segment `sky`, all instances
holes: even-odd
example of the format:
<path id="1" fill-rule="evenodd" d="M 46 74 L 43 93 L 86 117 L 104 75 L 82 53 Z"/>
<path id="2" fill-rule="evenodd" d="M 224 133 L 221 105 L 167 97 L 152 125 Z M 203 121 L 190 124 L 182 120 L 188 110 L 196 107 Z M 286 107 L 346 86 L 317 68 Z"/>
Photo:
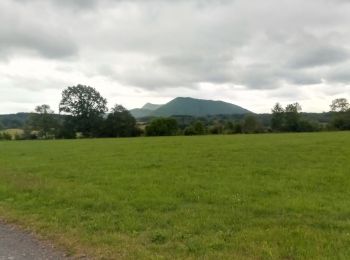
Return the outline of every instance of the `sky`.
<path id="1" fill-rule="evenodd" d="M 342 97 L 350 99 L 350 1 L 342 0 L 176 0 L 0 0 L 0 113 L 30 112 L 38 105 L 48 104 L 57 112 L 62 90 L 69 86 L 80 84 L 94 86 L 108 101 L 109 108 L 120 103 L 129 109 L 139 107 L 148 102 L 162 104 L 178 96 L 227 101 L 239 105 L 257 113 L 268 113 L 277 101 L 284 105 L 298 101 L 305 112 L 318 112 L 329 111 L 329 105 L 333 99 Z"/>

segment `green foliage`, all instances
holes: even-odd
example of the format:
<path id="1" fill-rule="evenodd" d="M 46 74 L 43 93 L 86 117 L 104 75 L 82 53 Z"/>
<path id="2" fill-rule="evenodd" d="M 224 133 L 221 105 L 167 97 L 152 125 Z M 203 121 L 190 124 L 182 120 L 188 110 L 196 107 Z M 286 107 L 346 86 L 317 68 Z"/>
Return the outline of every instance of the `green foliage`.
<path id="1" fill-rule="evenodd" d="M 349 223 L 350 173 L 350 132 L 326 133 L 213 136 L 200 136 L 195 138 L 173 137 L 149 138 L 99 139 L 64 141 L 0 142 L 0 214 L 2 218 L 14 221 L 46 238 L 50 239 L 65 247 L 72 253 L 86 253 L 94 259 L 306 259 L 350 259 Z"/>
<path id="2" fill-rule="evenodd" d="M 278 103 L 276 103 L 272 110 L 271 127 L 274 131 L 281 131 L 284 129 L 285 119 L 285 112 L 282 106 Z"/>
<path id="3" fill-rule="evenodd" d="M 187 127 L 186 127 L 183 132 L 183 133 L 185 136 L 189 136 L 196 135 L 196 133 L 193 126 L 192 125 Z"/>
<path id="4" fill-rule="evenodd" d="M 350 110 L 349 110 L 345 112 L 340 112 L 334 113 L 334 115 L 331 124 L 335 129 L 340 130 L 350 130 Z"/>
<path id="5" fill-rule="evenodd" d="M 292 104 L 288 104 L 284 110 L 279 103 L 276 103 L 272 110 L 271 125 L 272 131 L 277 132 L 310 132 L 319 131 L 321 127 L 319 123 L 313 118 L 309 119 L 305 114 L 301 114 L 300 110 L 302 110 L 301 106 L 297 103 Z"/>
<path id="6" fill-rule="evenodd" d="M 194 122 L 193 126 L 194 130 L 197 135 L 202 135 L 206 133 L 206 130 L 204 124 L 200 121 L 196 120 L 198 121 Z"/>
<path id="7" fill-rule="evenodd" d="M 201 121 L 197 120 L 189 126 L 185 128 L 184 133 L 184 135 L 202 135 L 206 133 L 206 129 L 204 125 Z"/>
<path id="8" fill-rule="evenodd" d="M 241 124 L 240 123 L 236 123 L 234 126 L 234 133 L 237 134 L 243 133 L 243 129 Z"/>
<path id="9" fill-rule="evenodd" d="M 58 138 L 70 139 L 74 139 L 77 137 L 76 130 L 77 129 L 76 125 L 76 121 L 74 117 L 69 115 L 65 115 L 64 118 L 64 119 L 60 126 L 58 130 L 57 137 Z"/>
<path id="10" fill-rule="evenodd" d="M 246 115 L 243 122 L 242 129 L 244 133 L 254 133 L 261 132 L 261 127 L 260 123 L 259 123 L 254 115 L 250 114 Z"/>
<path id="11" fill-rule="evenodd" d="M 104 123 L 104 127 L 102 135 L 106 137 L 128 137 L 135 136 L 139 135 L 139 132 L 136 126 L 136 122 L 135 118 L 131 115 L 129 111 L 122 106 L 120 105 L 116 105 L 112 110 L 112 111 L 107 117 L 107 118 Z"/>
<path id="12" fill-rule="evenodd" d="M 224 127 L 221 123 L 217 122 L 214 123 L 214 124 L 209 127 L 209 133 L 214 134 L 214 135 L 223 134 L 224 132 Z"/>
<path id="13" fill-rule="evenodd" d="M 286 106 L 285 111 L 285 127 L 286 131 L 293 132 L 299 132 L 299 124 L 301 117 L 300 113 L 299 113 L 301 110 L 301 106 L 297 103 L 293 103 L 295 104 L 290 104 Z"/>
<path id="14" fill-rule="evenodd" d="M 69 87 L 62 92 L 62 98 L 59 107 L 59 111 L 71 115 L 74 123 L 76 132 L 82 132 L 84 136 L 89 137 L 93 137 L 98 133 L 101 121 L 105 112 L 107 112 L 107 100 L 101 96 L 99 92 L 90 86 L 78 85 L 77 86 Z"/>
<path id="15" fill-rule="evenodd" d="M 177 121 L 173 118 L 155 118 L 146 128 L 146 135 L 149 136 L 169 136 L 176 135 L 178 130 L 178 126 Z"/>

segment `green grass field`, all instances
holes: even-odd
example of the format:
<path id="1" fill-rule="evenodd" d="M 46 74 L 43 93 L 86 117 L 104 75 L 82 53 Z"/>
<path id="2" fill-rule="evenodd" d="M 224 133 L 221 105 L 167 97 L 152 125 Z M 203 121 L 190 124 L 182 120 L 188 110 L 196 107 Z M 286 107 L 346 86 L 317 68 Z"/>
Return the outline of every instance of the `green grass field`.
<path id="1" fill-rule="evenodd" d="M 148 258 L 263 259 L 350 259 L 350 132 L 337 133 L 244 135 L 228 136 L 179 137 L 56 141 L 28 141 L 0 142 L 0 216 L 32 230 L 69 250 L 72 254 L 87 253 L 98 258 Z"/>

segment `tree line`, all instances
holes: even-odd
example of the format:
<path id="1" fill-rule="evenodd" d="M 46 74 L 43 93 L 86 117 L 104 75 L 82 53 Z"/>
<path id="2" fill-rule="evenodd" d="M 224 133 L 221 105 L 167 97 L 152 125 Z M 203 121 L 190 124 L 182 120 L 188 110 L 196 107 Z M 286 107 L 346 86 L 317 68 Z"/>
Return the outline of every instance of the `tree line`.
<path id="1" fill-rule="evenodd" d="M 308 119 L 301 113 L 302 109 L 299 103 L 288 104 L 285 108 L 278 103 L 273 106 L 271 116 L 268 125 L 264 124 L 253 114 L 248 114 L 239 119 L 234 120 L 224 119 L 192 118 L 188 120 L 184 117 L 178 116 L 166 118 L 155 118 L 143 125 L 138 123 L 128 110 L 118 103 L 108 110 L 107 101 L 96 89 L 89 86 L 79 85 L 65 88 L 62 93 L 62 97 L 59 106 L 59 114 L 55 114 L 53 110 L 47 104 L 37 106 L 34 113 L 31 113 L 23 129 L 23 133 L 15 135 L 15 139 L 63 139 L 112 137 L 134 137 L 142 135 L 149 136 L 194 135 L 217 134 L 259 133 L 276 132 L 306 132 L 336 130 L 350 130 L 350 104 L 345 98 L 335 99 L 330 106 L 332 119 L 329 123 L 325 124 Z M 0 140 L 10 140 L 13 136 L 3 130 L 0 134 Z M 0 131 L 2 127 L 0 123 Z"/>

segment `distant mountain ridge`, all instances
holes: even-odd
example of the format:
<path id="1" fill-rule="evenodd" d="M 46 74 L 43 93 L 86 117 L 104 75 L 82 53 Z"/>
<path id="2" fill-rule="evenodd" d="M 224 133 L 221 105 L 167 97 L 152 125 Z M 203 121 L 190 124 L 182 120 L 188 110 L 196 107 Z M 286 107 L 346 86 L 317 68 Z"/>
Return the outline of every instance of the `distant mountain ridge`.
<path id="1" fill-rule="evenodd" d="M 164 105 L 162 104 L 157 104 L 147 103 L 140 109 L 144 109 L 153 111 L 161 107 L 162 106 Z"/>
<path id="2" fill-rule="evenodd" d="M 206 100 L 187 97 L 178 97 L 163 105 L 156 105 L 148 103 L 140 109 L 134 109 L 130 110 L 133 116 L 137 118 L 153 116 L 165 116 L 180 115 L 197 116 L 201 116 L 225 114 L 242 114 L 253 113 L 248 110 L 237 105 L 221 101 Z"/>

